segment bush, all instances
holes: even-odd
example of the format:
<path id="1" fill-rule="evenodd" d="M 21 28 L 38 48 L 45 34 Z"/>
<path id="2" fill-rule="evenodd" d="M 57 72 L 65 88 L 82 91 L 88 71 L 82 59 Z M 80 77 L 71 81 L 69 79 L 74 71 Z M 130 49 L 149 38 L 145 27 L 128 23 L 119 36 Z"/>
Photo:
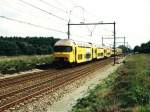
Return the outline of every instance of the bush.
<path id="1" fill-rule="evenodd" d="M 48 63 L 52 61 L 53 59 L 53 58 L 50 54 L 49 56 L 47 55 L 43 56 L 45 55 L 41 56 L 30 56 L 22 57 L 22 58 L 21 60 L 21 56 L 17 58 L 13 59 L 13 57 L 11 61 L 11 59 L 7 60 L 8 59 L 0 61 L 0 73 L 5 74 L 10 74 L 22 71 L 24 71 L 35 68 L 37 64 Z"/>
<path id="2" fill-rule="evenodd" d="M 134 109 L 136 108 L 136 111 L 142 112 L 149 112 L 150 110 L 150 55 L 135 55 L 133 56 L 127 57 L 127 58 L 123 66 L 120 67 L 116 72 L 112 74 L 107 78 L 93 90 L 91 90 L 89 96 L 86 97 L 79 100 L 78 101 L 76 105 L 73 109 L 73 112 L 78 112 L 78 110 L 84 110 L 88 109 L 89 111 L 87 112 L 119 112 L 129 111 L 130 112 L 135 111 Z M 104 89 L 105 90 L 107 91 L 105 93 Z"/>

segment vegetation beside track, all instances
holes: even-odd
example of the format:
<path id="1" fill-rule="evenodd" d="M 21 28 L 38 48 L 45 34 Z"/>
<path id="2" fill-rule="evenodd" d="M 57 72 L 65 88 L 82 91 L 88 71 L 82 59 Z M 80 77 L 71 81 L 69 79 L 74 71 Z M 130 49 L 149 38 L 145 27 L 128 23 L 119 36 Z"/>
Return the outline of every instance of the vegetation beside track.
<path id="1" fill-rule="evenodd" d="M 46 55 L 53 53 L 54 49 L 54 44 L 59 40 L 58 38 L 48 37 L 6 37 L 0 36 L 0 56 L 11 56 L 28 55 L 40 55 L 44 54 L 42 55 L 48 54 Z"/>
<path id="2" fill-rule="evenodd" d="M 0 59 L 0 73 L 3 74 L 10 74 L 22 71 L 24 71 L 28 70 L 33 69 L 35 68 L 37 64 L 49 63 L 49 62 L 53 61 L 53 56 L 51 55 L 35 55 L 33 56 L 1 56 Z"/>
<path id="3" fill-rule="evenodd" d="M 136 47 L 135 45 L 134 52 L 141 53 L 150 53 L 150 39 L 147 43 L 143 43 L 139 46 L 137 45 Z"/>
<path id="4" fill-rule="evenodd" d="M 73 107 L 72 111 L 75 112 L 117 112 L 115 111 L 124 112 L 149 112 L 150 110 L 150 55 L 145 55 L 141 54 L 139 55 L 135 55 L 127 57 L 127 58 L 122 66 L 116 71 L 98 85 L 96 87 L 94 90 L 89 90 L 89 95 L 83 98 L 78 100 L 77 104 Z"/>

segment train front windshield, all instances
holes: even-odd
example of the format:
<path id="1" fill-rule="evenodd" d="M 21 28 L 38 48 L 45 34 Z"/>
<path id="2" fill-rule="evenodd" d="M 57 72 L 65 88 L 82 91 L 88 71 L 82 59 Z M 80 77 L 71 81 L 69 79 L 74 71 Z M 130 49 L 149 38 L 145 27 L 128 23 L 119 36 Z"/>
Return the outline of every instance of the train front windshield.
<path id="1" fill-rule="evenodd" d="M 72 47 L 70 46 L 55 46 L 54 49 L 55 52 L 71 52 L 72 51 Z"/>

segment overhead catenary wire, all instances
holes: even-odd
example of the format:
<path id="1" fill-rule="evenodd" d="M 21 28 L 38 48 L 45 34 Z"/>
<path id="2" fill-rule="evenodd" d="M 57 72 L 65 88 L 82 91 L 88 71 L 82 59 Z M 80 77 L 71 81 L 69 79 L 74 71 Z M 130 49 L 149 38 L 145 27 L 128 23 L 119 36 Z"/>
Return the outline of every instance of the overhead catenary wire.
<path id="1" fill-rule="evenodd" d="M 68 10 L 68 8 L 60 2 L 57 0 L 53 0 L 62 7 Z"/>
<path id="2" fill-rule="evenodd" d="M 94 16 L 99 20 L 101 19 L 96 15 L 92 13 L 84 8 L 84 11 L 92 16 Z M 72 0 L 67 0 L 71 3 L 72 3 L 73 6 L 79 6 Z M 81 7 L 82 7 L 82 6 L 81 5 Z"/>
<path id="3" fill-rule="evenodd" d="M 68 14 L 69 12 L 66 11 L 60 8 L 56 7 L 53 5 L 52 5 L 49 3 L 43 0 L 38 0 L 45 4 L 57 9 Z M 94 27 L 91 31 L 87 25 L 88 32 L 89 30 L 90 32 L 92 37 L 92 34 L 96 26 L 95 24 Z M 83 22 L 85 22 L 85 20 L 84 11 L 82 15 L 83 15 Z M 72 1 L 68 0 L 75 6 L 77 5 Z M 59 2 L 57 1 L 56 1 L 57 3 Z M 83 9 L 85 10 L 84 7 Z M 59 3 L 60 5 L 60 2 Z"/>
<path id="4" fill-rule="evenodd" d="M 39 10 L 50 15 L 55 17 L 66 22 L 68 22 L 68 20 L 59 16 L 56 15 L 50 12 L 36 6 L 25 1 L 21 0 L 18 0 L 21 2 L 27 5 Z"/>
<path id="5" fill-rule="evenodd" d="M 40 10 L 46 13 L 51 15 L 52 16 L 56 17 L 60 19 L 68 22 L 69 21 L 56 15 L 48 11 L 34 5 L 30 3 L 23 0 L 18 0 L 20 1 L 27 5 L 28 5 L 32 7 Z M 27 22 L 19 20 L 18 20 L 11 18 L 12 19 L 13 19 L 13 22 L 15 20 L 16 22 L 20 22 L 21 23 L 26 22 L 24 24 L 32 25 L 33 26 L 45 29 L 54 31 L 59 32 L 65 33 L 67 32 L 60 31 L 56 29 L 50 28 L 43 26 L 35 24 L 34 24 Z M 84 11 L 83 14 L 83 19 L 85 23 Z M 91 29 L 91 31 L 89 32 L 93 32 L 95 28 Z M 4 18 L 6 19 L 7 18 L 8 19 L 9 18 L 10 21 L 10 18 L 9 17 Z M 45 0 L 41 0 L 39 1 L 43 1 Z M 63 10 L 64 11 L 66 12 L 67 11 Z M 57 8 L 56 6 L 55 8 Z M 53 6 L 53 8 L 54 8 L 54 7 Z M 60 9 L 61 11 L 61 8 Z M 68 13 L 69 13 L 69 12 L 68 11 Z M 4 17 L 4 16 L 3 15 L 3 17 Z M 1 16 L 1 18 L 2 18 L 2 17 Z M 95 26 L 96 26 L 96 25 L 95 24 Z"/>
<path id="6" fill-rule="evenodd" d="M 79 6 L 72 0 L 68 0 L 75 8 L 77 6 L 82 8 L 83 10 L 82 17 L 83 15 L 83 21 L 84 23 L 86 19 L 85 18 L 85 12 L 90 14 L 91 15 L 96 17 L 96 15 L 92 13 L 91 13 L 84 8 L 85 7 Z M 91 29 L 87 26 L 86 25 L 88 32 L 89 30 L 90 34 L 91 37 L 97 25 L 93 25 L 95 26 Z M 98 17 L 97 16 L 97 18 L 98 18 Z"/>
<path id="7" fill-rule="evenodd" d="M 89 30 L 91 34 L 89 35 L 92 36 L 95 29 L 97 25 L 93 25 L 95 26 L 91 29 L 87 26 L 88 32 Z"/>
<path id="8" fill-rule="evenodd" d="M 47 27 L 35 24 L 28 22 L 16 19 L 4 16 L 1 16 L 0 14 L 0 18 L 2 18 L 13 21 L 20 23 L 25 24 L 36 27 L 44 29 L 53 31 L 61 33 L 65 33 L 66 35 L 66 32 L 59 30 Z"/>
<path id="9" fill-rule="evenodd" d="M 14 2 L 7 2 L 7 0 L 3 0 L 8 4 L 6 5 L 4 5 L 2 6 L 8 8 L 12 11 L 10 12 L 17 13 L 17 15 L 19 15 L 21 17 L 27 17 L 33 19 L 37 19 L 37 17 L 39 17 L 39 15 L 35 13 L 26 13 L 26 11 L 22 9 L 19 9 L 23 7 L 21 5 L 23 4 L 20 3 L 18 4 Z M 42 18 L 38 18 L 39 19 L 42 19 L 44 21 L 48 20 L 49 22 L 50 17 L 46 15 L 46 16 L 43 17 L 42 15 Z M 56 24 L 60 26 L 61 24 L 61 26 L 65 26 L 67 24 L 63 22 L 59 23 L 61 22 L 57 23 Z M 8 9 L 7 10 L 8 12 Z"/>
<path id="10" fill-rule="evenodd" d="M 44 0 L 38 0 L 41 2 L 46 5 L 56 9 L 66 14 L 69 14 L 76 18 L 80 18 L 79 17 L 78 15 L 74 15 L 71 13 L 70 12 L 70 11 L 65 10 L 61 8 L 55 6 Z"/>
<path id="11" fill-rule="evenodd" d="M 38 0 L 41 2 L 47 5 L 60 11 L 68 14 L 69 13 L 65 10 L 61 8 L 55 6 L 44 0 Z"/>

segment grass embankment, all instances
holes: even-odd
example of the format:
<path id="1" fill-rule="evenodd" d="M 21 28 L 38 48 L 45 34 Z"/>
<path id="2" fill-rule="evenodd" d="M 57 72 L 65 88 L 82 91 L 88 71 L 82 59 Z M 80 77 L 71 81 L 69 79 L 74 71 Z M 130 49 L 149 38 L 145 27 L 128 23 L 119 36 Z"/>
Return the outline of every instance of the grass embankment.
<path id="1" fill-rule="evenodd" d="M 150 112 L 150 55 L 135 55 L 133 56 L 127 57 L 125 64 L 120 67 L 117 71 L 112 74 L 107 78 L 93 90 L 90 90 L 88 96 L 78 100 L 77 104 L 74 107 L 72 111 L 75 112 Z"/>
<path id="2" fill-rule="evenodd" d="M 53 59 L 54 58 L 50 55 L 37 55 L 33 56 L 15 56 L 9 57 L 5 56 L 7 57 L 4 56 L 0 57 L 0 73 L 3 74 L 10 74 L 18 72 L 23 71 L 29 70 L 35 68 L 37 64 L 47 63 L 52 61 Z"/>

